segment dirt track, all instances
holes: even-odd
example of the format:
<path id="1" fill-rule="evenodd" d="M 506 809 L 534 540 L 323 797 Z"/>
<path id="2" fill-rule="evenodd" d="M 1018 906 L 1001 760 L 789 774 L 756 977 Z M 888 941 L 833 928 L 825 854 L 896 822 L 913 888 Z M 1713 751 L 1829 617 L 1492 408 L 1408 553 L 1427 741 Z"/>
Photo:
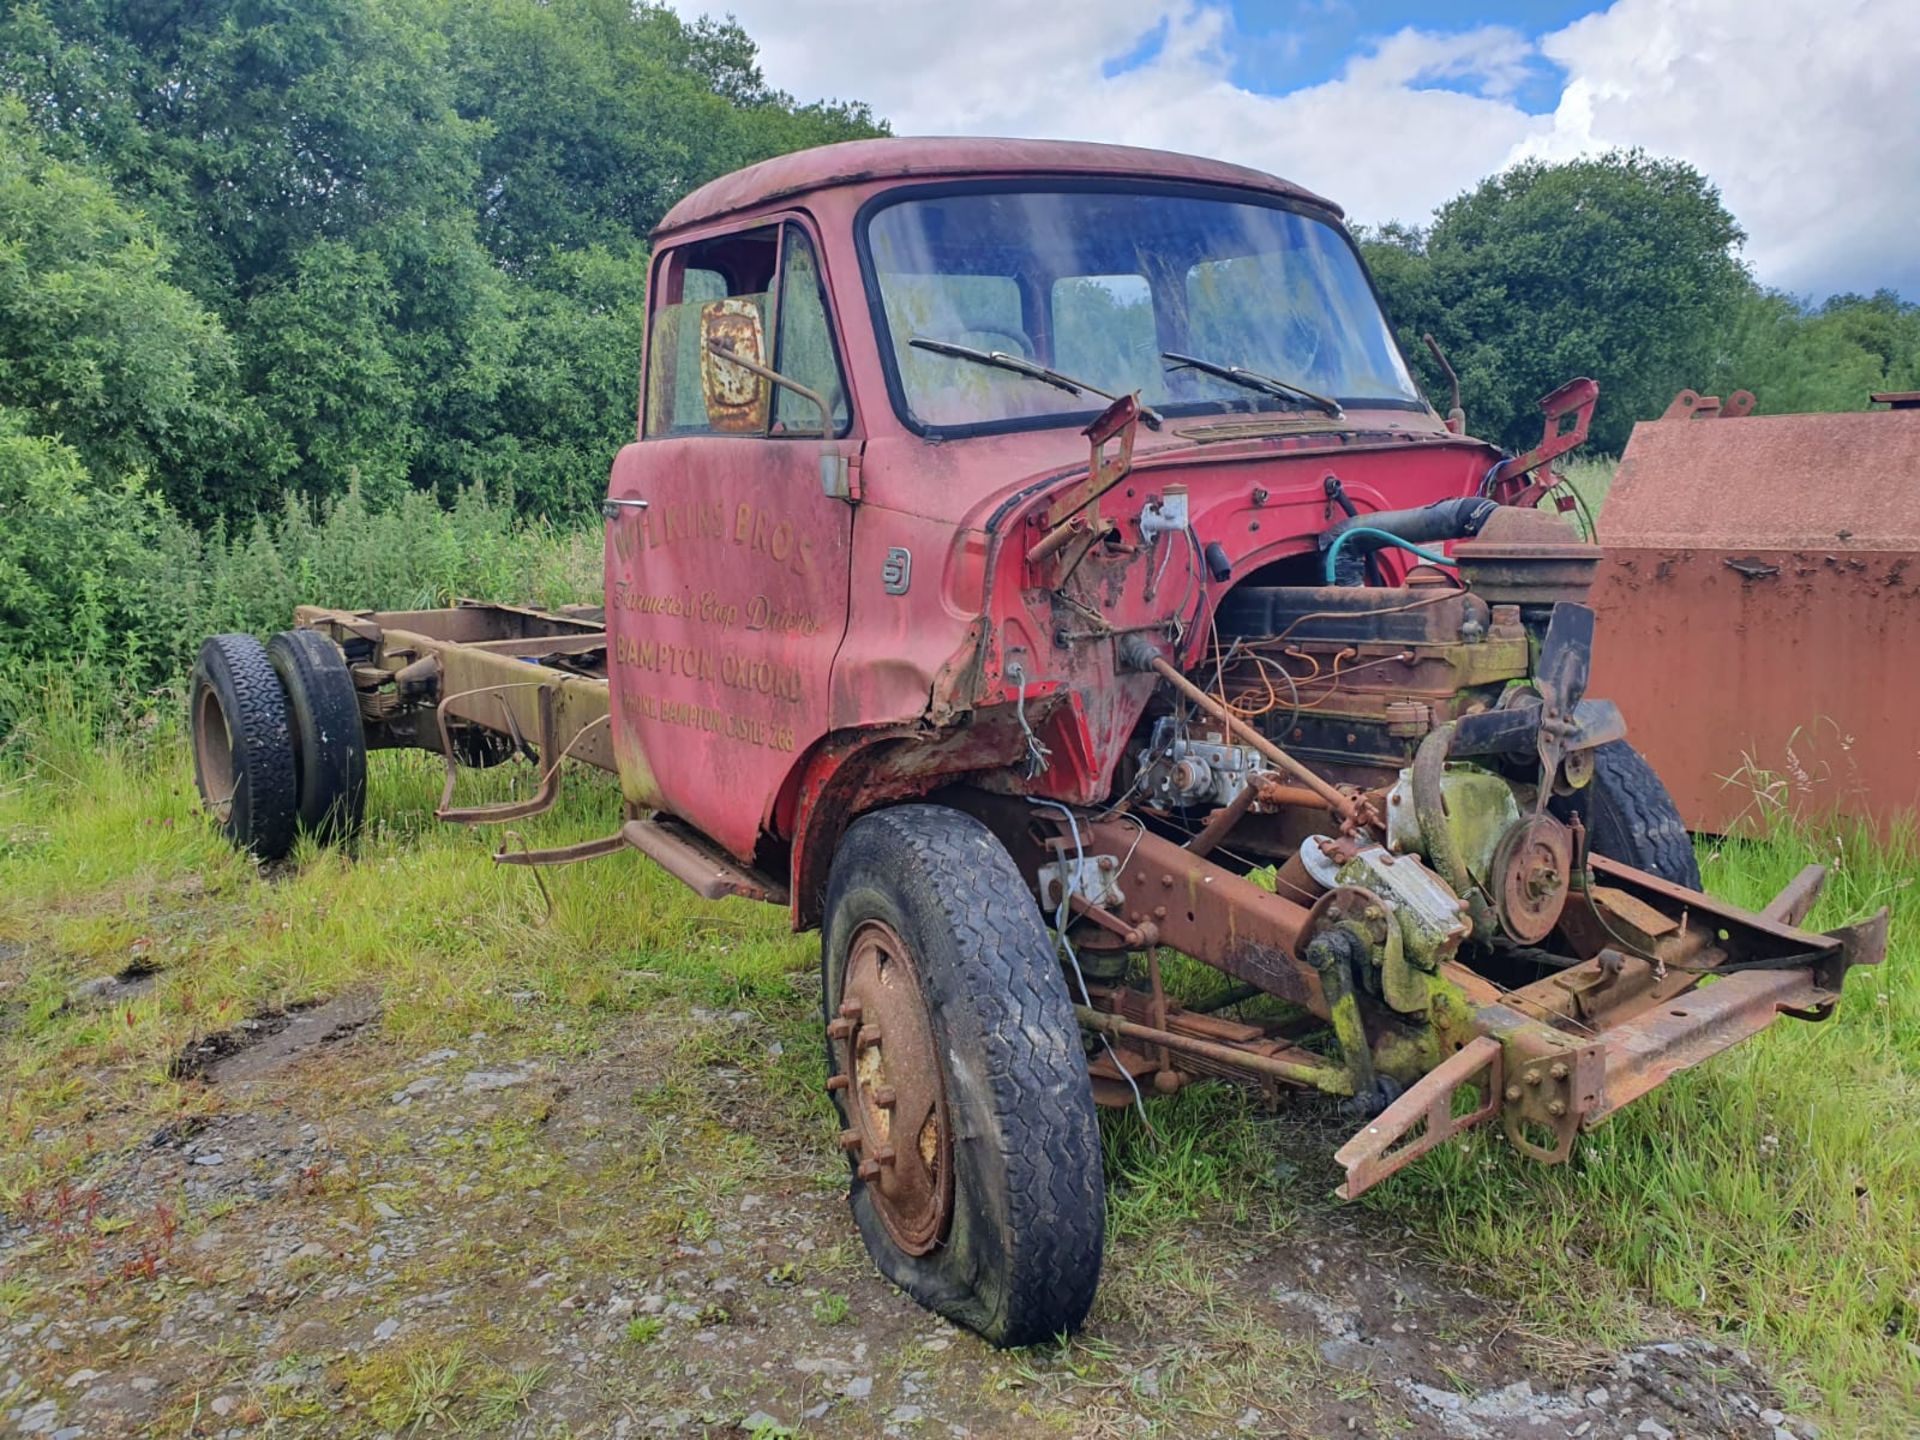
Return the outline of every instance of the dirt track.
<path id="1" fill-rule="evenodd" d="M 627 1020 L 586 1047 L 559 1021 L 543 1054 L 480 1037 L 422 1054 L 383 1038 L 371 1000 L 350 996 L 205 1042 L 179 1061 L 198 1078 L 198 1111 L 119 1153 L 83 1186 L 30 1198 L 26 1220 L 0 1232 L 0 1273 L 32 1287 L 0 1333 L 0 1427 L 45 1435 L 434 1433 L 606 1436 L 725 1434 L 992 1436 L 1032 1435 L 1761 1436 L 1781 1434 L 1775 1395 L 1745 1357 L 1686 1337 L 1612 1354 L 1572 1354 L 1519 1336 L 1458 1278 L 1411 1258 L 1370 1216 L 1307 1198 L 1279 1236 L 1219 1218 L 1174 1235 L 1119 1240 L 1088 1334 L 1075 1346 L 1004 1356 L 924 1313 L 875 1276 L 858 1247 L 812 1101 L 771 1095 L 757 1068 L 782 1050 L 779 1031 L 751 1012 L 694 1009 Z M 1325 1195 L 1324 1151 L 1302 1145 L 1297 1178 L 1303 1196 Z M 1189 1280 L 1155 1292 L 1164 1265 Z M 112 986 L 94 988 L 80 1003 L 111 1004 Z"/>

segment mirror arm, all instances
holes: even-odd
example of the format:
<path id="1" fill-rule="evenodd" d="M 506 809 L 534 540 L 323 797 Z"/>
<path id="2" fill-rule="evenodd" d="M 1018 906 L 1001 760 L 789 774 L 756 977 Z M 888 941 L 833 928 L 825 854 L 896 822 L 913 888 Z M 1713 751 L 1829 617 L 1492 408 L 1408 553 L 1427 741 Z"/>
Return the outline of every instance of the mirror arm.
<path id="1" fill-rule="evenodd" d="M 730 363 L 738 366 L 778 387 L 787 389 L 813 404 L 820 412 L 822 438 L 832 439 L 831 409 L 825 398 L 817 391 L 739 353 L 717 340 L 709 339 L 706 343 L 709 350 Z"/>
<path id="2" fill-rule="evenodd" d="M 823 443 L 820 467 L 823 494 L 856 504 L 860 497 L 854 487 L 850 464 L 833 443 L 831 407 L 823 395 L 767 366 L 739 354 L 729 346 L 709 338 L 705 343 L 711 352 L 730 363 L 738 366 L 776 386 L 788 389 L 814 405 L 820 412 L 820 431 Z"/>

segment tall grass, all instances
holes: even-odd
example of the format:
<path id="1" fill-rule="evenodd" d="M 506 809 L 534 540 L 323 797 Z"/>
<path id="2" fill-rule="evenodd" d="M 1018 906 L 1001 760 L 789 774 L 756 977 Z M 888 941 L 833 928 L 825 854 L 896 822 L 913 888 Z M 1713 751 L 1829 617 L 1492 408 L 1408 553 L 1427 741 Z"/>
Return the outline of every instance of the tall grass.
<path id="1" fill-rule="evenodd" d="M 1571 1165 L 1552 1171 L 1524 1165 L 1493 1137 L 1443 1149 L 1364 1202 L 1398 1217 L 1523 1306 L 1528 1323 L 1579 1347 L 1640 1328 L 1635 1314 L 1651 1304 L 1787 1360 L 1798 1380 L 1821 1394 L 1845 1434 L 1912 1434 L 1920 1406 L 1920 983 L 1908 938 L 1920 932 L 1920 856 L 1910 835 L 1884 844 L 1863 833 L 1784 829 L 1766 838 L 1701 844 L 1705 888 L 1740 905 L 1758 909 L 1808 862 L 1829 866 L 1829 885 L 1807 926 L 1826 929 L 1892 907 L 1894 947 L 1884 967 L 1852 971 L 1838 1013 L 1821 1024 L 1783 1018 L 1760 1037 L 1670 1081 L 1583 1139 Z"/>
<path id="2" fill-rule="evenodd" d="M 136 513 L 139 542 L 63 557 L 73 567 L 99 566 L 83 589 L 103 596 L 103 604 L 40 618 L 34 644 L 0 648 L 14 663 L 0 665 L 0 736 L 36 711 L 48 691 L 82 696 L 95 717 L 122 717 L 170 702 L 205 636 L 232 630 L 266 634 L 289 626 L 295 603 L 321 603 L 344 608 L 428 608 L 464 595 L 543 605 L 597 601 L 601 593 L 600 529 L 565 530 L 516 517 L 511 502 L 476 485 L 445 509 L 428 495 L 410 491 L 390 507 L 376 508 L 355 488 L 317 511 L 296 501 L 238 533 L 198 531 L 161 510 Z"/>

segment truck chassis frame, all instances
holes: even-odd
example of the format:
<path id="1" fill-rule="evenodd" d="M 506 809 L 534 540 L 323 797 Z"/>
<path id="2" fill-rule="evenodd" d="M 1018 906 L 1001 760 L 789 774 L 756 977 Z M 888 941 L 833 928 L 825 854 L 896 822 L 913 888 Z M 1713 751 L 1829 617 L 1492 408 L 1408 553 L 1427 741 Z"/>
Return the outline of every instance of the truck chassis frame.
<path id="1" fill-rule="evenodd" d="M 1089 1064 L 1096 1102 L 1126 1106 L 1146 1087 L 1166 1094 L 1203 1079 L 1232 1079 L 1271 1093 L 1310 1089 L 1346 1099 L 1372 1119 L 1337 1152 L 1349 1199 L 1457 1135 L 1498 1118 L 1514 1147 L 1542 1163 L 1565 1162 L 1579 1134 L 1668 1078 L 1763 1030 L 1781 1015 L 1817 1021 L 1833 1012 L 1848 968 L 1884 955 L 1887 915 L 1822 935 L 1796 928 L 1819 895 L 1826 872 L 1810 865 L 1760 912 L 1750 913 L 1583 849 L 1561 925 L 1583 939 L 1589 957 L 1521 987 L 1504 988 L 1456 959 L 1399 978 L 1424 989 L 1415 1026 L 1360 986 L 1336 947 L 1312 943 L 1342 927 L 1379 928 L 1387 922 L 1369 890 L 1339 884 L 1305 905 L 1208 858 L 1236 817 L 1225 812 L 1183 845 L 1136 820 L 959 786 L 929 796 L 982 819 L 1040 891 L 1045 873 L 1104 872 L 1103 887 L 1065 886 L 1055 918 L 1079 982 L 1075 1015 L 1092 1040 Z M 423 748 L 443 755 L 448 772 L 437 816 L 465 825 L 507 822 L 546 811 L 558 800 L 567 760 L 614 771 L 603 612 L 590 606 L 547 610 L 465 601 L 447 609 L 390 612 L 299 607 L 296 624 L 328 636 L 342 651 L 353 679 L 368 748 Z M 500 864 L 559 865 L 638 848 L 702 897 L 790 901 L 784 882 L 740 863 L 677 819 L 630 813 L 615 835 L 554 850 L 496 850 Z M 493 805 L 455 805 L 461 764 L 494 762 L 518 752 L 540 767 L 532 797 Z M 1203 1009 L 1177 1003 L 1162 984 L 1157 949 L 1185 952 L 1238 983 L 1221 1002 Z M 1237 1020 L 1214 1012 L 1257 994 L 1285 1000 L 1294 1012 L 1283 1020 Z M 1145 952 L 1145 987 L 1124 983 L 1126 955 Z M 1332 808 L 1310 789 L 1292 788 L 1283 797 L 1306 808 Z M 1313 1048 L 1308 1033 L 1331 1031 L 1332 1043 Z"/>

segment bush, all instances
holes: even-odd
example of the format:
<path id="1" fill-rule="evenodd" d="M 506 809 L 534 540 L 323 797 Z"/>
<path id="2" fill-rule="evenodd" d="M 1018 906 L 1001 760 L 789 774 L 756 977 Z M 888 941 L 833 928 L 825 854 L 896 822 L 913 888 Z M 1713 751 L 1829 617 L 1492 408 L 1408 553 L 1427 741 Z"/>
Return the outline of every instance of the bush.
<path id="1" fill-rule="evenodd" d="M 466 596 L 543 605 L 596 601 L 601 591 L 599 527 L 572 531 L 517 520 L 511 499 L 476 486 L 461 492 L 450 510 L 423 493 L 407 493 L 389 508 L 372 507 L 357 486 L 316 511 L 290 499 L 279 513 L 230 536 L 220 525 L 202 534 L 164 508 L 135 477 L 117 486 L 99 486 L 67 446 L 23 433 L 17 420 L 0 411 L 0 734 L 6 734 L 53 680 L 79 694 L 95 713 L 138 713 L 174 704 L 198 646 L 206 635 L 233 630 L 264 634 L 287 627 L 299 602 L 350 608 L 429 608 Z"/>

